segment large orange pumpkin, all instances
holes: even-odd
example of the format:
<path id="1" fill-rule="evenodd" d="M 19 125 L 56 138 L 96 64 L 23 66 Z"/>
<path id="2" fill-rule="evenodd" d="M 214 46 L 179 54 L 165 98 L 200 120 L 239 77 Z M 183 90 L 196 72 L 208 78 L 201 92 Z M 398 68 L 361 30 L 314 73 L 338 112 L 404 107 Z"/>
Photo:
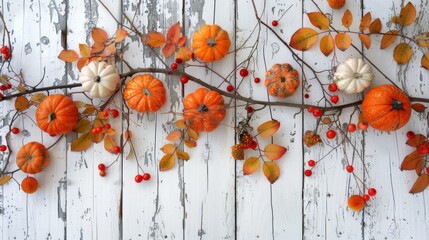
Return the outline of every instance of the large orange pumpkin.
<path id="1" fill-rule="evenodd" d="M 48 152 L 46 148 L 43 144 L 36 142 L 29 142 L 20 148 L 20 149 L 16 155 L 16 163 L 19 168 L 25 173 L 32 174 L 39 173 L 45 169 L 49 162 L 49 157 Z"/>
<path id="2" fill-rule="evenodd" d="M 192 39 L 192 46 L 195 56 L 201 60 L 205 62 L 211 62 L 222 59 L 228 52 L 231 44 L 228 33 L 219 26 L 217 25 L 204 25 L 197 31 L 193 34 Z"/>
<path id="3" fill-rule="evenodd" d="M 156 112 L 165 104 L 166 100 L 166 91 L 162 82 L 150 74 L 146 74 L 144 75 L 138 75 L 136 76 L 126 84 L 126 88 L 124 92 L 124 97 L 129 107 L 139 112 Z"/>
<path id="4" fill-rule="evenodd" d="M 224 119 L 226 112 L 224 104 L 224 99 L 218 92 L 209 90 L 204 88 L 199 88 L 194 92 L 187 95 L 183 101 L 184 105 L 184 120 L 188 122 L 190 127 L 196 131 L 201 132 L 210 132 L 214 130 L 219 126 L 220 122 Z"/>
<path id="5" fill-rule="evenodd" d="M 299 77 L 299 73 L 290 65 L 286 63 L 287 64 L 274 64 L 271 69 L 266 72 L 265 85 L 267 89 L 269 94 L 274 97 L 285 98 L 294 94 L 300 83 Z"/>
<path id="6" fill-rule="evenodd" d="M 40 103 L 37 109 L 36 114 L 36 119 L 38 127 L 42 130 L 52 135 L 60 134 L 64 134 L 72 131 L 74 127 L 77 123 L 79 119 L 78 114 L 78 110 L 71 98 L 61 94 L 55 94 L 47 97 Z"/>
<path id="7" fill-rule="evenodd" d="M 391 131 L 399 129 L 405 125 L 409 121 L 411 114 L 411 106 L 410 101 L 406 94 L 401 91 L 400 89 L 393 85 L 386 84 L 386 85 L 377 86 L 369 91 L 364 97 L 362 108 L 364 118 L 373 128 L 384 131 Z"/>

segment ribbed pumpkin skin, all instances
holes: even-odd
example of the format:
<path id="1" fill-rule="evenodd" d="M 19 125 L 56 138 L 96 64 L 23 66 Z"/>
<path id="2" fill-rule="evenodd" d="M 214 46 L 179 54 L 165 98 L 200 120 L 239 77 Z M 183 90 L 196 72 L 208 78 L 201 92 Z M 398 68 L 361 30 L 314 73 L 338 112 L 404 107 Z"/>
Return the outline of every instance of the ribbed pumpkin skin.
<path id="1" fill-rule="evenodd" d="M 219 126 L 220 122 L 224 119 L 226 112 L 224 104 L 224 99 L 218 92 L 209 90 L 204 88 L 199 88 L 194 92 L 187 95 L 183 101 L 184 105 L 184 120 L 188 122 L 191 128 L 198 132 L 210 132 L 214 130 Z"/>
<path id="2" fill-rule="evenodd" d="M 194 55 L 199 59 L 205 62 L 211 62 L 222 59 L 228 52 L 231 44 L 228 33 L 221 28 L 220 26 L 216 25 L 204 25 L 197 31 L 193 34 L 192 39 L 192 47 Z"/>
<path id="3" fill-rule="evenodd" d="M 294 94 L 300 83 L 299 74 L 291 65 L 287 64 L 274 64 L 271 69 L 266 72 L 265 85 L 267 89 L 269 94 L 274 97 L 285 98 Z"/>
<path id="4" fill-rule="evenodd" d="M 126 88 L 124 92 L 124 97 L 129 107 L 137 111 L 142 113 L 149 112 L 156 112 L 165 104 L 166 100 L 166 91 L 163 84 L 160 80 L 155 78 L 150 74 L 146 74 L 144 75 L 138 75 L 136 76 L 126 84 Z"/>
<path id="5" fill-rule="evenodd" d="M 36 119 L 38 127 L 42 130 L 50 134 L 56 135 L 57 134 L 64 134 L 72 131 L 74 127 L 78 121 L 78 110 L 71 98 L 61 94 L 55 94 L 47 97 L 40 103 L 37 109 L 36 114 Z"/>
<path id="6" fill-rule="evenodd" d="M 32 174 L 39 173 L 45 169 L 49 162 L 49 155 L 47 150 L 45 146 L 40 143 L 36 142 L 29 142 L 20 148 L 20 149 L 16 155 L 16 163 L 19 168 L 25 173 Z"/>
<path id="7" fill-rule="evenodd" d="M 399 89 L 393 85 L 386 84 L 378 86 L 370 90 L 364 97 L 362 105 L 362 109 L 365 120 L 374 128 L 383 131 L 393 131 L 401 128 L 409 121 L 411 114 L 411 104 L 409 98 Z"/>

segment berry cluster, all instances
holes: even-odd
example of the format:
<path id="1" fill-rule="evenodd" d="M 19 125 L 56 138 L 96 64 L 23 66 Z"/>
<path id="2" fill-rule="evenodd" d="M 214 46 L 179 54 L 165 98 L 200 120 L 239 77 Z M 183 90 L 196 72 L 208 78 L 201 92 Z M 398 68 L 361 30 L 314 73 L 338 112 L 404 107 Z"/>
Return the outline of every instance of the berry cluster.
<path id="1" fill-rule="evenodd" d="M 8 46 L 3 46 L 0 51 L 1 51 L 2 56 L 5 61 L 10 59 L 11 58 L 11 54 L 10 49 Z"/>

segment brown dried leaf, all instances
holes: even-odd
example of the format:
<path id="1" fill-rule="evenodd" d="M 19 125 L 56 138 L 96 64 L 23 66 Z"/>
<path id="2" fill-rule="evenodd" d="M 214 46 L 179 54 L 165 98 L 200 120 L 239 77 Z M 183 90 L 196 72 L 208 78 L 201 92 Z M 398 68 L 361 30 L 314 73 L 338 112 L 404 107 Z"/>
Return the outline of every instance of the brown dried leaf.
<path id="1" fill-rule="evenodd" d="M 165 58 L 169 58 L 170 57 L 174 54 L 176 50 L 176 46 L 175 45 L 171 43 L 167 43 L 163 48 L 162 51 Z"/>
<path id="2" fill-rule="evenodd" d="M 273 119 L 259 125 L 257 129 L 258 133 L 259 136 L 264 137 L 270 137 L 274 135 L 278 130 L 280 126 L 280 122 L 274 119 Z"/>
<path id="3" fill-rule="evenodd" d="M 159 32 L 150 32 L 142 37 L 142 41 L 150 46 L 154 48 L 157 48 L 163 46 L 166 42 L 166 40 L 163 34 Z"/>
<path id="4" fill-rule="evenodd" d="M 106 136 L 104 139 L 104 147 L 107 151 L 111 153 L 115 153 L 114 148 L 116 145 L 115 141 L 114 140 L 111 136 L 107 135 Z"/>
<path id="5" fill-rule="evenodd" d="M 172 144 L 165 144 L 161 149 L 161 151 L 165 154 L 173 154 L 175 152 L 176 148 L 176 146 Z"/>
<path id="6" fill-rule="evenodd" d="M 414 21 L 416 17 L 416 10 L 414 6 L 411 2 L 408 2 L 401 10 L 399 18 L 399 23 L 404 26 L 408 26 L 412 24 Z"/>
<path id="7" fill-rule="evenodd" d="M 103 43 L 107 41 L 108 40 L 108 36 L 106 32 L 102 28 L 98 28 L 96 27 L 92 29 L 92 37 L 94 41 L 94 42 L 99 43 Z"/>
<path id="8" fill-rule="evenodd" d="M 403 170 L 412 170 L 416 169 L 417 165 L 423 158 L 417 151 L 416 149 L 415 151 L 414 151 L 405 157 L 401 165 L 400 169 Z"/>
<path id="9" fill-rule="evenodd" d="M 353 21 L 353 16 L 350 10 L 348 8 L 344 13 L 343 17 L 342 18 L 342 23 L 344 27 L 349 28 L 351 25 Z"/>
<path id="10" fill-rule="evenodd" d="M 176 58 L 179 58 L 186 62 L 187 61 L 191 60 L 192 58 L 193 53 L 192 52 L 188 46 L 183 46 L 185 47 L 180 47 L 176 55 Z"/>
<path id="11" fill-rule="evenodd" d="M 62 50 L 59 55 L 58 58 L 66 62 L 67 62 L 71 63 L 79 59 L 79 55 L 73 50 Z"/>
<path id="12" fill-rule="evenodd" d="M 31 100 L 33 103 L 33 104 L 37 105 L 41 103 L 47 96 L 43 93 L 36 93 L 31 96 Z"/>
<path id="13" fill-rule="evenodd" d="M 186 161 L 190 159 L 190 157 L 188 153 L 187 152 L 177 151 L 176 150 L 176 155 L 178 159 Z"/>
<path id="14" fill-rule="evenodd" d="M 413 54 L 412 48 L 406 43 L 402 42 L 403 43 L 400 43 L 395 47 L 393 55 L 394 60 L 399 64 L 405 64 L 409 62 Z"/>
<path id="15" fill-rule="evenodd" d="M 82 114 L 87 115 L 92 115 L 96 110 L 96 108 L 92 105 L 88 105 L 82 113 Z"/>
<path id="16" fill-rule="evenodd" d="M 81 101 L 75 101 L 73 102 L 76 107 L 78 108 L 82 108 L 87 106 L 87 104 Z"/>
<path id="17" fill-rule="evenodd" d="M 73 130 L 75 132 L 79 133 L 83 133 L 89 130 L 90 126 L 90 121 L 86 119 L 80 119 L 78 123 L 75 126 Z"/>
<path id="18" fill-rule="evenodd" d="M 166 171 L 171 169 L 172 168 L 173 168 L 175 162 L 174 155 L 170 154 L 167 154 L 160 160 L 159 165 L 160 171 Z"/>
<path id="19" fill-rule="evenodd" d="M 273 184 L 279 178 L 280 174 L 280 170 L 277 164 L 273 162 L 271 162 L 265 161 L 263 165 L 263 172 L 264 174 L 271 184 Z"/>
<path id="20" fill-rule="evenodd" d="M 411 105 L 412 109 L 417 112 L 421 113 L 425 111 L 426 108 L 423 104 L 419 103 L 415 103 Z"/>
<path id="21" fill-rule="evenodd" d="M 370 48 L 371 44 L 371 39 L 368 35 L 364 34 L 359 34 L 359 38 L 364 46 L 368 49 Z"/>
<path id="22" fill-rule="evenodd" d="M 71 151 L 78 151 L 76 152 L 84 151 L 90 147 L 92 143 L 91 138 L 91 134 L 87 133 L 84 133 L 77 139 L 71 143 Z"/>
<path id="23" fill-rule="evenodd" d="M 335 46 L 334 41 L 334 40 L 331 35 L 326 35 L 321 39 L 320 44 L 320 49 L 322 53 L 326 56 L 329 56 L 332 52 L 333 51 Z"/>
<path id="24" fill-rule="evenodd" d="M 386 32 L 382 38 L 381 40 L 381 44 L 380 48 L 383 49 L 387 48 L 391 45 L 393 44 L 397 37 L 398 31 L 396 30 L 391 30 L 387 32 Z"/>
<path id="25" fill-rule="evenodd" d="M 429 47 L 429 32 L 424 32 L 422 33 L 421 33 L 415 36 L 414 39 L 417 42 L 418 46 L 423 47 Z"/>
<path id="26" fill-rule="evenodd" d="M 12 176 L 10 175 L 5 175 L 1 177 L 0 180 L 0 185 L 3 185 L 7 183 L 7 181 L 8 183 L 11 178 L 12 180 Z"/>
<path id="27" fill-rule="evenodd" d="M 321 30 L 327 30 L 329 27 L 330 22 L 326 15 L 320 12 L 309 12 L 311 13 L 307 13 L 307 15 L 312 25 L 320 29 Z"/>
<path id="28" fill-rule="evenodd" d="M 180 25 L 180 23 L 178 22 L 169 28 L 167 35 L 167 39 L 170 43 L 175 44 L 177 43 L 181 36 Z"/>
<path id="29" fill-rule="evenodd" d="M 118 43 L 122 41 L 128 36 L 128 32 L 125 29 L 121 28 L 122 29 L 118 29 L 116 32 L 116 36 L 114 42 L 117 43 Z"/>
<path id="30" fill-rule="evenodd" d="M 308 50 L 317 42 L 318 38 L 318 33 L 314 30 L 310 28 L 299 28 L 292 36 L 290 42 L 290 46 L 295 49 L 297 50 L 304 51 Z"/>
<path id="31" fill-rule="evenodd" d="M 335 43 L 338 49 L 342 51 L 344 51 L 348 49 L 351 45 L 352 41 L 351 37 L 348 34 L 344 33 L 338 33 L 335 37 Z"/>
<path id="32" fill-rule="evenodd" d="M 422 57 L 421 62 L 421 66 L 427 70 L 429 70 L 429 53 L 425 53 Z"/>
<path id="33" fill-rule="evenodd" d="M 423 174 L 419 176 L 416 181 L 412 187 L 410 191 L 410 193 L 418 193 L 426 189 L 429 184 L 429 175 L 427 174 Z"/>
<path id="34" fill-rule="evenodd" d="M 28 99 L 26 97 L 22 96 L 18 96 L 15 101 L 15 108 L 17 111 L 22 112 L 28 109 L 30 105 Z"/>
<path id="35" fill-rule="evenodd" d="M 166 138 L 166 139 L 170 141 L 174 141 L 178 140 L 182 137 L 182 133 L 183 132 L 179 131 L 175 130 L 177 131 L 173 131 L 168 134 Z"/>
<path id="36" fill-rule="evenodd" d="M 417 175 L 419 175 L 420 176 L 425 168 L 426 162 L 424 159 L 422 159 L 417 163 L 416 168 L 416 170 L 415 168 Z"/>
<path id="37" fill-rule="evenodd" d="M 359 31 L 363 31 L 368 28 L 371 22 L 371 13 L 369 12 L 365 14 L 361 21 L 359 29 L 361 30 Z"/>
<path id="38" fill-rule="evenodd" d="M 253 173 L 257 170 L 258 170 L 260 166 L 260 162 L 259 158 L 255 157 L 251 157 L 247 159 L 246 159 L 243 166 L 243 171 L 244 175 L 249 175 Z"/>
<path id="39" fill-rule="evenodd" d="M 380 19 L 378 18 L 376 19 L 370 24 L 369 29 L 370 33 L 380 33 L 382 29 L 382 24 Z"/>
<path id="40" fill-rule="evenodd" d="M 83 59 L 84 58 L 89 58 L 91 53 L 91 49 L 90 48 L 87 44 L 79 44 L 79 47 L 80 53 Z"/>
<path id="41" fill-rule="evenodd" d="M 416 137 L 407 140 L 406 144 L 412 147 L 417 147 L 423 144 L 426 140 L 426 136 L 425 136 L 421 134 L 417 134 L 417 135 L 414 136 Z"/>

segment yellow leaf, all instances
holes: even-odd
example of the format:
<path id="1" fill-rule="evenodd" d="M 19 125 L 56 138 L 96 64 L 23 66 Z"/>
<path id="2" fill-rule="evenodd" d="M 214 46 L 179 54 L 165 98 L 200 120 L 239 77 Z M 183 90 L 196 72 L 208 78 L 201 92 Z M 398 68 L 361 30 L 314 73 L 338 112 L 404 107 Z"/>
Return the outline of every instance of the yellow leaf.
<path id="1" fill-rule="evenodd" d="M 179 58 L 183 60 L 184 61 L 188 61 L 192 59 L 193 52 L 192 54 L 192 52 L 188 46 L 183 46 L 185 47 L 180 47 L 176 55 L 176 58 Z"/>
<path id="2" fill-rule="evenodd" d="M 113 128 L 108 128 L 110 129 L 106 130 L 106 134 L 110 136 L 112 136 L 116 134 L 116 130 Z"/>
<path id="3" fill-rule="evenodd" d="M 251 157 L 247 159 L 246 159 L 243 166 L 243 171 L 244 175 L 249 175 L 255 172 L 260 166 L 260 162 L 259 158 L 255 157 Z"/>
<path id="4" fill-rule="evenodd" d="M 154 48 L 157 48 L 163 46 L 166 42 L 166 40 L 163 34 L 159 32 L 150 32 L 142 37 L 142 41 L 150 46 Z"/>
<path id="5" fill-rule="evenodd" d="M 330 22 L 328 18 L 323 13 L 319 12 L 309 12 L 311 13 L 307 13 L 307 15 L 312 25 L 322 30 L 326 30 L 330 28 L 329 27 Z"/>
<path id="6" fill-rule="evenodd" d="M 429 175 L 427 174 L 423 174 L 419 176 L 416 181 L 412 187 L 410 191 L 410 193 L 417 193 L 422 191 L 426 189 L 429 184 Z"/>
<path id="7" fill-rule="evenodd" d="M 344 13 L 343 17 L 342 18 L 342 23 L 345 28 L 349 28 L 351 25 L 353 21 L 353 16 L 350 10 L 348 8 Z"/>
<path id="8" fill-rule="evenodd" d="M 75 126 L 73 130 L 75 132 L 79 133 L 83 133 L 87 131 L 90 127 L 90 121 L 86 119 L 80 119 L 78 123 Z"/>
<path id="9" fill-rule="evenodd" d="M 1 177 L 0 180 L 0 185 L 3 185 L 7 183 L 7 181 L 8 183 L 11 178 L 12 180 L 12 176 L 8 175 L 5 175 Z"/>
<path id="10" fill-rule="evenodd" d="M 182 119 L 178 120 L 175 122 L 176 127 L 178 127 L 178 128 L 183 130 L 187 128 L 187 126 L 184 120 Z"/>
<path id="11" fill-rule="evenodd" d="M 414 6 L 411 2 L 408 2 L 401 10 L 399 19 L 399 23 L 404 26 L 408 26 L 412 24 L 414 21 L 416 17 L 416 10 Z"/>
<path id="12" fill-rule="evenodd" d="M 280 174 L 280 170 L 277 164 L 273 162 L 264 162 L 263 167 L 263 172 L 264 174 L 271 184 L 272 184 L 279 178 Z"/>
<path id="13" fill-rule="evenodd" d="M 15 101 L 15 109 L 19 111 L 20 112 L 22 112 L 29 108 L 29 102 L 27 98 L 23 96 L 18 96 Z"/>
<path id="14" fill-rule="evenodd" d="M 359 29 L 361 30 L 359 31 L 363 31 L 368 28 L 371 22 L 371 13 L 369 12 L 365 14 L 361 21 Z"/>
<path id="15" fill-rule="evenodd" d="M 96 27 L 92 29 L 92 37 L 94 41 L 94 42 L 99 43 L 103 43 L 107 41 L 108 40 L 108 36 L 106 32 L 101 28 L 98 28 Z"/>
<path id="16" fill-rule="evenodd" d="M 166 171 L 171 169 L 172 168 L 173 168 L 175 162 L 174 155 L 170 154 L 167 154 L 161 159 L 159 165 L 160 171 Z"/>
<path id="17" fill-rule="evenodd" d="M 189 128 L 187 132 L 188 136 L 192 139 L 194 140 L 198 140 L 199 136 L 198 132 L 194 130 L 191 128 Z"/>
<path id="18" fill-rule="evenodd" d="M 262 137 L 270 137 L 274 135 L 278 130 L 280 126 L 280 122 L 274 119 L 269 121 L 268 121 L 258 126 L 257 131 L 258 131 L 258 135 Z"/>
<path id="19" fill-rule="evenodd" d="M 170 141 L 174 141 L 179 140 L 182 136 L 182 135 L 181 131 L 172 131 L 174 132 L 170 132 L 167 136 L 166 139 Z"/>
<path id="20" fill-rule="evenodd" d="M 381 49 L 384 49 L 388 47 L 392 44 L 393 44 L 397 37 L 398 31 L 396 30 L 391 30 L 387 32 L 386 32 L 382 38 L 381 41 Z"/>
<path id="21" fill-rule="evenodd" d="M 91 50 L 87 44 L 79 44 L 79 48 L 81 55 L 83 58 L 87 58 L 90 57 L 91 53 Z"/>
<path id="22" fill-rule="evenodd" d="M 71 63 L 79 59 L 79 55 L 73 50 L 62 50 L 59 55 L 58 58 L 66 62 L 67 62 Z"/>
<path id="23" fill-rule="evenodd" d="M 41 103 L 46 97 L 47 96 L 43 93 L 36 93 L 31 96 L 31 101 L 35 104 L 37 105 Z"/>
<path id="24" fill-rule="evenodd" d="M 81 101 L 75 101 L 73 102 L 76 107 L 78 108 L 82 108 L 87 106 L 87 104 Z"/>
<path id="25" fill-rule="evenodd" d="M 424 32 L 422 33 L 421 33 L 415 36 L 414 39 L 417 42 L 418 46 L 423 47 L 421 48 L 425 47 L 429 47 L 429 32 Z"/>
<path id="26" fill-rule="evenodd" d="M 395 47 L 393 55 L 394 60 L 399 64 L 405 64 L 409 62 L 413 54 L 412 48 L 406 43 L 402 42 L 403 43 L 400 43 Z"/>
<path id="27" fill-rule="evenodd" d="M 20 92 L 26 92 L 27 90 L 25 86 L 21 83 L 15 88 Z"/>
<path id="28" fill-rule="evenodd" d="M 176 146 L 172 144 L 165 144 L 161 149 L 161 151 L 165 154 L 173 154 L 175 152 L 176 148 Z"/>
<path id="29" fill-rule="evenodd" d="M 115 153 L 114 148 L 116 145 L 115 141 L 114 140 L 111 136 L 107 135 L 104 139 L 104 147 L 107 151 L 111 153 Z"/>
<path id="30" fill-rule="evenodd" d="M 163 48 L 162 51 L 165 58 L 169 58 L 170 57 L 174 54 L 176 50 L 176 46 L 175 45 L 171 43 L 167 43 Z"/>
<path id="31" fill-rule="evenodd" d="M 368 49 L 370 48 L 371 44 L 371 39 L 368 35 L 364 34 L 359 34 L 359 38 L 364 46 Z"/>
<path id="32" fill-rule="evenodd" d="M 369 29 L 370 33 L 380 33 L 382 29 L 382 24 L 379 18 L 376 19 L 370 24 Z"/>
<path id="33" fill-rule="evenodd" d="M 266 157 L 271 160 L 276 160 L 280 159 L 286 152 L 288 150 L 284 147 L 279 145 L 273 144 L 268 144 L 264 149 L 264 151 L 263 151 Z"/>
<path id="34" fill-rule="evenodd" d="M 91 138 L 91 134 L 88 133 L 84 133 L 77 139 L 71 143 L 71 151 L 76 151 L 81 152 L 79 151 L 84 151 L 90 147 L 92 143 Z"/>
<path id="35" fill-rule="evenodd" d="M 290 45 L 293 48 L 297 50 L 305 51 L 309 49 L 317 42 L 318 38 L 318 33 L 314 30 L 310 28 L 300 28 L 293 34 L 291 38 Z"/>
<path id="36" fill-rule="evenodd" d="M 188 153 L 187 152 L 177 151 L 176 152 L 177 158 L 183 160 L 187 161 L 188 159 L 189 161 L 190 157 Z"/>
<path id="37" fill-rule="evenodd" d="M 127 37 L 128 36 L 128 32 L 124 29 L 120 28 L 122 29 L 118 29 L 116 32 L 116 36 L 114 42 L 117 43 L 118 43 L 124 40 L 126 36 Z"/>
<path id="38" fill-rule="evenodd" d="M 425 53 L 422 57 L 421 62 L 421 66 L 427 70 L 429 70 L 429 53 Z"/>
<path id="39" fill-rule="evenodd" d="M 338 49 L 342 50 L 340 51 L 344 51 L 346 50 L 351 46 L 352 40 L 350 36 L 348 34 L 344 33 L 338 33 L 335 37 L 335 43 Z"/>
<path id="40" fill-rule="evenodd" d="M 96 108 L 94 106 L 90 105 L 89 106 L 88 105 L 82 113 L 83 114 L 88 115 L 92 115 L 96 110 Z"/>
<path id="41" fill-rule="evenodd" d="M 193 140 L 185 140 L 184 142 L 187 147 L 192 148 L 196 147 L 197 146 L 197 142 Z"/>
<path id="42" fill-rule="evenodd" d="M 320 49 L 322 53 L 326 56 L 329 56 L 332 52 L 334 49 L 334 40 L 331 35 L 326 35 L 321 39 L 320 44 Z"/>

